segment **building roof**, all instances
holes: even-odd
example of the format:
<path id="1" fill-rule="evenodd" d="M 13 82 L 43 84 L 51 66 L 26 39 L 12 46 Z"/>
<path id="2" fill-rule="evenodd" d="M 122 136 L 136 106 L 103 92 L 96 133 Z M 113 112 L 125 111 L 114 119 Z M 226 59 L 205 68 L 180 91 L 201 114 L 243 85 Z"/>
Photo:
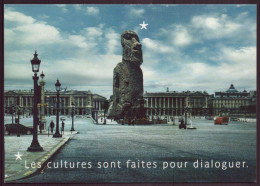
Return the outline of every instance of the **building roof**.
<path id="1" fill-rule="evenodd" d="M 181 96 L 207 96 L 209 95 L 205 90 L 204 92 L 198 91 L 188 91 L 178 92 L 174 91 L 170 91 L 168 92 L 145 92 L 144 97 L 166 97 Z"/>
<path id="2" fill-rule="evenodd" d="M 86 91 L 71 90 L 67 90 L 63 91 L 64 90 L 60 91 L 60 95 L 92 95 L 92 92 L 90 90 Z M 30 90 L 12 90 L 4 91 L 4 94 L 7 95 L 20 95 L 24 94 L 28 95 L 32 95 L 34 94 L 34 90 L 32 89 Z M 45 94 L 46 96 L 49 95 L 56 95 L 57 93 L 56 91 L 50 90 L 45 90 Z"/>
<path id="3" fill-rule="evenodd" d="M 92 94 L 92 92 L 90 90 L 86 91 L 70 90 L 68 91 L 63 92 L 64 94 L 78 94 L 83 95 Z M 61 93 L 62 93 L 62 92 L 61 92 Z"/>
<path id="4" fill-rule="evenodd" d="M 236 90 L 233 84 L 231 84 L 229 89 L 225 92 L 230 93 L 238 92 L 237 88 Z"/>
<path id="5" fill-rule="evenodd" d="M 93 94 L 93 98 L 92 96 L 93 101 L 103 101 L 107 100 L 105 97 L 98 94 Z"/>

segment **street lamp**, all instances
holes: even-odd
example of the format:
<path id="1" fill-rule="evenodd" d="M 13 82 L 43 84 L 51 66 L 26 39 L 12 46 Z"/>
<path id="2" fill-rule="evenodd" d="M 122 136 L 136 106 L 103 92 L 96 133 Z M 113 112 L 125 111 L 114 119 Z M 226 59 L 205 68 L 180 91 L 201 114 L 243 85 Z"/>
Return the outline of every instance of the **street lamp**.
<path id="1" fill-rule="evenodd" d="M 11 110 L 12 108 L 11 112 L 12 110 L 12 125 L 13 123 L 13 118 L 14 110 L 14 106 L 13 104 Z"/>
<path id="2" fill-rule="evenodd" d="M 72 102 L 71 106 L 72 104 L 72 114 L 71 112 L 72 118 L 72 124 L 71 131 L 75 131 L 74 128 L 74 114 L 75 106 L 73 102 Z"/>
<path id="3" fill-rule="evenodd" d="M 185 109 L 185 125 L 187 125 L 187 113 L 189 109 L 188 105 Z"/>
<path id="4" fill-rule="evenodd" d="M 58 137 L 62 137 L 62 136 L 59 131 L 59 93 L 61 84 L 60 83 L 58 79 L 57 80 L 57 81 L 55 85 L 57 93 L 57 104 L 56 119 L 56 131 L 54 135 L 53 136 L 53 137 L 58 138 Z"/>
<path id="5" fill-rule="evenodd" d="M 244 111 L 245 123 L 246 121 L 246 112 L 247 114 L 246 106 L 244 106 Z"/>
<path id="6" fill-rule="evenodd" d="M 20 137 L 20 131 L 19 120 L 19 116 L 20 112 L 19 114 L 20 110 L 20 106 L 18 104 L 17 108 L 18 106 L 18 113 L 17 126 L 18 128 L 17 133 L 17 137 Z"/>
<path id="7" fill-rule="evenodd" d="M 34 102 L 33 123 L 33 139 L 30 147 L 28 147 L 27 151 L 35 152 L 38 151 L 43 151 L 43 149 L 40 145 L 38 141 L 37 126 L 38 122 L 37 121 L 37 95 L 38 81 L 39 77 L 37 76 L 37 72 L 39 72 L 39 68 L 40 66 L 41 60 L 39 60 L 37 56 L 38 56 L 37 52 L 35 51 L 34 57 L 31 61 L 32 68 L 32 72 L 34 72 L 33 81 L 34 79 Z"/>
<path id="8" fill-rule="evenodd" d="M 175 109 L 172 110 L 173 115 L 172 113 L 173 117 L 173 125 L 175 125 L 175 117 L 176 113 L 175 115 Z"/>

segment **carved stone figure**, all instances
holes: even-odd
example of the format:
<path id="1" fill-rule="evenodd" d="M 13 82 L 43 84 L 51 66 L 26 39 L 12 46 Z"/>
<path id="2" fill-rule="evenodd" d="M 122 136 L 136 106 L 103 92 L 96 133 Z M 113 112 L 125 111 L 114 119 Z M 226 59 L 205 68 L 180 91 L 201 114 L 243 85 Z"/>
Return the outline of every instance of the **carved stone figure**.
<path id="1" fill-rule="evenodd" d="M 122 62 L 118 63 L 114 69 L 113 76 L 113 97 L 112 95 L 113 103 L 112 108 L 110 114 L 117 118 L 123 118 L 121 119 L 132 118 L 136 117 L 139 118 L 145 114 L 139 111 L 143 106 L 144 102 L 143 97 L 143 74 L 140 66 L 143 62 L 141 45 L 138 36 L 135 32 L 131 31 L 124 31 L 121 36 L 121 44 L 123 48 L 123 53 Z"/>

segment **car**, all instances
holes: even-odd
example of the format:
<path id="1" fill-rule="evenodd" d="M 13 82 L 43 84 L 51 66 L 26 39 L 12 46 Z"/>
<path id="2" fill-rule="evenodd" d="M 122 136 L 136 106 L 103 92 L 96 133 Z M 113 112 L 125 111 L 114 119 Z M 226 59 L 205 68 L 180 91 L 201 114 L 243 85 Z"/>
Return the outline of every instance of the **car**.
<path id="1" fill-rule="evenodd" d="M 17 134 L 18 130 L 18 126 L 17 126 L 18 124 L 5 124 L 5 134 L 8 134 L 9 135 L 13 133 Z M 31 126 L 25 126 L 21 124 L 19 124 L 19 127 L 20 134 L 24 134 L 29 135 L 33 133 L 33 127 Z"/>
<path id="2" fill-rule="evenodd" d="M 229 119 L 229 117 L 217 117 L 215 121 L 214 122 L 215 125 L 228 125 Z"/>
<path id="3" fill-rule="evenodd" d="M 234 117 L 231 117 L 231 121 L 238 121 L 238 118 Z"/>
<path id="4" fill-rule="evenodd" d="M 64 121 L 65 119 L 66 121 L 66 117 L 60 117 L 60 120 Z"/>

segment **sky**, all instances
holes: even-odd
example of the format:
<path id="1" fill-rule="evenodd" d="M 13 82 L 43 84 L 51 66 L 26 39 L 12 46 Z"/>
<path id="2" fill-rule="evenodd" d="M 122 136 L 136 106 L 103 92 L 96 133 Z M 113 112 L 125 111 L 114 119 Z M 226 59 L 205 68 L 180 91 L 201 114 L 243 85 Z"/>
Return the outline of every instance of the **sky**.
<path id="1" fill-rule="evenodd" d="M 58 78 L 62 87 L 68 90 L 87 90 L 108 97 L 113 94 L 113 69 L 122 59 L 121 33 L 125 30 L 133 30 L 138 34 L 143 49 L 143 62 L 142 67 L 144 81 L 144 91 L 151 92 L 165 92 L 168 86 L 170 91 L 206 91 L 211 94 L 217 91 L 226 91 L 232 82 L 239 91 L 248 90 L 256 90 L 256 5 L 241 5 L 237 4 L 231 5 L 154 5 L 150 4 L 144 5 L 107 5 L 99 4 L 81 5 L 77 4 L 71 5 L 62 4 L 44 5 L 11 5 L 5 4 L 4 9 L 4 86 L 5 90 L 33 89 L 32 70 L 30 61 L 36 49 L 41 62 L 39 76 L 42 71 L 45 75 L 46 89 L 55 90 L 55 84 Z M 144 21 L 147 25 L 147 29 L 141 29 L 140 24 Z"/>

